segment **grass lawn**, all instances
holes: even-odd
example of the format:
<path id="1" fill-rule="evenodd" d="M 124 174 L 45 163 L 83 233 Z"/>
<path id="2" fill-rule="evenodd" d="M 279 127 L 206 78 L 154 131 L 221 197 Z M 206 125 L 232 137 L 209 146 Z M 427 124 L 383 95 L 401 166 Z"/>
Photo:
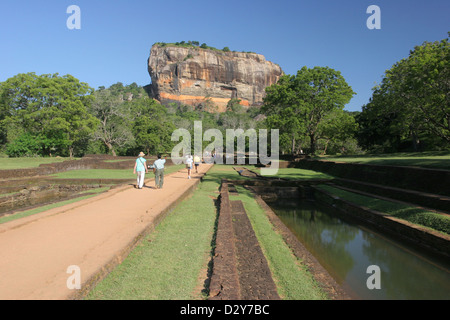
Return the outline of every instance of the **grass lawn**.
<path id="1" fill-rule="evenodd" d="M 0 170 L 14 169 L 18 169 L 33 168 L 37 167 L 41 164 L 45 164 L 61 162 L 66 161 L 71 159 L 69 158 L 60 158 L 62 157 L 49 158 L 51 157 L 45 158 L 38 157 L 34 158 L 33 157 L 27 158 L 24 157 L 20 158 L 0 158 Z M 77 160 L 76 158 L 71 160 Z"/>
<path id="2" fill-rule="evenodd" d="M 77 170 L 73 170 L 62 172 L 52 175 L 52 177 L 63 179 L 135 179 L 136 175 L 133 172 L 133 168 L 128 169 L 97 169 Z M 165 168 L 165 174 L 169 174 L 175 172 L 184 168 L 184 165 L 173 165 Z M 151 178 L 155 178 L 153 173 L 150 169 L 148 174 L 146 174 L 146 179 Z"/>
<path id="3" fill-rule="evenodd" d="M 208 296 L 207 288 L 204 288 L 203 283 L 214 246 L 214 232 L 217 215 L 216 207 L 214 201 L 218 196 L 221 178 L 236 179 L 246 178 L 241 177 L 233 170 L 232 166 L 215 165 L 208 173 L 192 196 L 185 200 L 156 227 L 155 231 L 142 241 L 120 266 L 114 270 L 90 292 L 86 300 L 119 300 L 123 299 L 136 300 L 148 299 L 153 300 L 181 300 L 204 299 Z M 280 291 L 286 299 L 320 299 L 324 298 L 323 294 L 311 280 L 311 276 L 301 267 L 279 235 L 273 232 L 272 226 L 262 210 L 250 194 L 243 192 L 241 196 L 250 215 L 259 239 L 264 242 L 264 251 L 268 255 L 273 272 L 277 277 L 277 282 L 280 287 Z"/>
<path id="4" fill-rule="evenodd" d="M 304 180 L 325 179 L 333 179 L 333 177 L 324 173 L 319 172 L 305 169 L 295 168 L 279 168 L 277 174 L 269 177 L 276 177 L 285 179 L 298 180 Z M 252 171 L 257 172 L 255 173 L 261 174 L 261 170 L 259 167 L 251 166 L 244 166 Z"/>
<path id="5" fill-rule="evenodd" d="M 58 173 L 51 175 L 51 177 L 63 179 L 133 179 L 137 176 L 133 174 L 133 168 L 129 169 L 96 169 L 76 170 L 72 170 Z"/>
<path id="6" fill-rule="evenodd" d="M 370 155 L 352 156 L 352 155 L 335 157 L 333 156 L 319 157 L 316 159 L 339 162 L 349 162 L 367 164 L 382 165 L 405 166 L 414 166 L 427 168 L 442 169 L 450 170 L 450 152 L 425 152 L 421 153 L 396 153 L 392 154 Z"/>
<path id="7" fill-rule="evenodd" d="M 110 163 L 126 162 L 128 161 L 131 162 L 129 159 L 121 159 L 117 160 L 103 160 L 103 162 Z"/>

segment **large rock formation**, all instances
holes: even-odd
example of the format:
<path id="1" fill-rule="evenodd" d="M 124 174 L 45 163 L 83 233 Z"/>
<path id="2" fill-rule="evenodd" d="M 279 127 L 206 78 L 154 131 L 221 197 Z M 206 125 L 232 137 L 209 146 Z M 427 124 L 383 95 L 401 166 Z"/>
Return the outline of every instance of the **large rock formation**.
<path id="1" fill-rule="evenodd" d="M 261 105 L 265 92 L 265 88 L 277 82 L 283 72 L 279 66 L 266 60 L 262 55 L 254 53 L 226 52 L 218 50 L 204 49 L 197 47 L 187 47 L 154 44 L 151 49 L 151 53 L 148 62 L 148 69 L 152 80 L 151 91 L 153 97 L 162 103 L 177 102 L 188 105 L 195 106 L 209 104 L 214 104 L 220 111 L 224 111 L 229 100 L 233 98 L 240 99 L 243 106 Z"/>

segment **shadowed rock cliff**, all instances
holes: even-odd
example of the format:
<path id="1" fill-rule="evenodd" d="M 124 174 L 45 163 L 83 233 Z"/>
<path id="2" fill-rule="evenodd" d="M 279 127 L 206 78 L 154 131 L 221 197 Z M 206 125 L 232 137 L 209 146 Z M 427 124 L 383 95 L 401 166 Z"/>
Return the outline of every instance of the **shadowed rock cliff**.
<path id="1" fill-rule="evenodd" d="M 152 96 L 162 103 L 177 102 L 193 106 L 212 104 L 217 106 L 217 111 L 225 111 L 226 106 L 230 99 L 235 98 L 240 99 L 243 106 L 261 105 L 265 92 L 265 88 L 277 82 L 283 72 L 279 66 L 266 60 L 262 55 L 254 53 L 226 52 L 217 50 L 174 46 L 163 46 L 156 44 L 152 47 L 148 63 L 148 70 L 152 80 L 151 91 Z"/>

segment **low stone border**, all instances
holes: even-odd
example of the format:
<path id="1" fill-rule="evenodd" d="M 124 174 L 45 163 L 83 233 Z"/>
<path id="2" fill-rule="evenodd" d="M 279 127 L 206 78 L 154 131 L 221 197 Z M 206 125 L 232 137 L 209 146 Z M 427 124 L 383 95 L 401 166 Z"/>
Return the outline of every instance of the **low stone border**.
<path id="1" fill-rule="evenodd" d="M 210 296 L 209 300 L 278 300 L 280 299 L 266 259 L 255 234 L 253 228 L 241 201 L 230 201 L 229 196 L 229 184 L 226 182 L 222 182 L 220 194 L 220 210 L 217 231 L 215 255 L 213 259 L 213 271 L 211 276 L 210 289 Z M 235 186 L 231 185 L 232 190 Z"/>
<path id="2" fill-rule="evenodd" d="M 34 186 L 22 189 L 14 194 L 0 197 L 0 217 L 17 212 L 18 210 L 22 211 L 57 202 L 73 199 L 92 194 L 90 193 L 81 194 L 80 192 L 87 191 L 103 187 L 100 183 L 96 185 L 50 185 Z"/>
<path id="3" fill-rule="evenodd" d="M 240 292 L 239 283 L 236 265 L 236 251 L 233 232 L 231 213 L 231 206 L 228 191 L 228 184 L 222 182 L 222 187 L 220 193 L 220 209 L 217 229 L 216 240 L 215 254 L 213 258 L 213 269 L 209 289 L 209 300 L 238 300 L 240 297 Z"/>
<path id="4" fill-rule="evenodd" d="M 347 179 L 338 178 L 333 180 L 333 183 L 345 187 L 367 192 L 372 194 L 389 198 L 395 200 L 403 201 L 411 203 L 450 213 L 450 197 L 411 190 L 382 185 L 375 184 Z"/>
<path id="5" fill-rule="evenodd" d="M 354 163 L 335 162 L 319 160 L 301 160 L 292 165 L 297 168 L 302 168 L 327 173 L 333 176 L 346 179 L 351 179 L 365 182 L 417 191 L 430 193 L 447 196 L 450 196 L 450 170 L 443 170 L 414 167 L 400 166 L 374 165 Z"/>
<path id="6" fill-rule="evenodd" d="M 240 285 L 240 295 L 242 300 L 280 300 L 268 263 L 256 237 L 251 223 L 244 208 L 242 201 L 231 201 L 232 211 L 232 219 L 234 234 L 237 259 L 237 267 Z"/>

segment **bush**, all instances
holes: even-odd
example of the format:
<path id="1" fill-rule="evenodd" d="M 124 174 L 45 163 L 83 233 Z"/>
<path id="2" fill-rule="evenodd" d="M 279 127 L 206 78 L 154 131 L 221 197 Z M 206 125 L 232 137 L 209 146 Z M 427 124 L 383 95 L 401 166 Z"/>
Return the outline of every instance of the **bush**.
<path id="1" fill-rule="evenodd" d="M 5 152 L 9 157 L 35 156 L 42 154 L 42 141 L 41 137 L 32 135 L 28 133 L 24 133 L 12 142 L 7 145 Z"/>

